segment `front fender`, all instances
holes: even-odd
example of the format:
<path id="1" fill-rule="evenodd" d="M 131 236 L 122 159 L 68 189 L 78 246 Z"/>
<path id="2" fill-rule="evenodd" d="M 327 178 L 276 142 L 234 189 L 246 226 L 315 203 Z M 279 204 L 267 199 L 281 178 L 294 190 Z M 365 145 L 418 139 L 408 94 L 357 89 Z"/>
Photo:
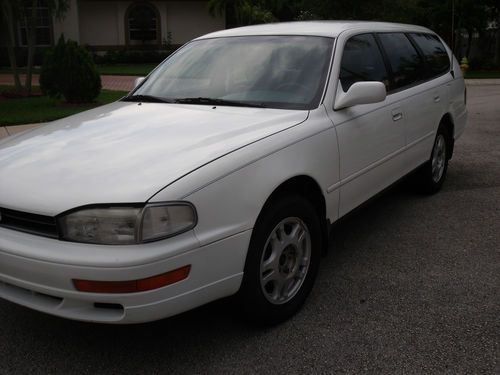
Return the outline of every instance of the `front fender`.
<path id="1" fill-rule="evenodd" d="M 339 180 L 337 143 L 335 130 L 322 108 L 312 112 L 307 121 L 299 125 L 276 134 L 236 151 L 193 172 L 164 189 L 153 197 L 149 202 L 158 202 L 172 200 L 187 200 L 195 205 L 198 215 L 198 223 L 194 231 L 201 245 L 206 244 L 253 228 L 255 222 L 267 199 L 279 185 L 291 178 L 301 175 L 309 176 L 317 182 L 325 196 L 327 217 L 332 222 L 337 219 L 338 207 L 338 191 L 327 193 L 327 189 Z"/>

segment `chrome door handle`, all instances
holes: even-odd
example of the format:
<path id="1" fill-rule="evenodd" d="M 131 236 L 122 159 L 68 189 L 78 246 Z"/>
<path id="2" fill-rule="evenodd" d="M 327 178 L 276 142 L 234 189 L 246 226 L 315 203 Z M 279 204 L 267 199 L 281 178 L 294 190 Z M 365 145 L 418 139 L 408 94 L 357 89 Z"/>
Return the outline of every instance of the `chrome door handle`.
<path id="1" fill-rule="evenodd" d="M 402 119 L 403 118 L 403 114 L 400 112 L 394 113 L 393 111 L 392 116 L 393 121 L 398 121 Z"/>

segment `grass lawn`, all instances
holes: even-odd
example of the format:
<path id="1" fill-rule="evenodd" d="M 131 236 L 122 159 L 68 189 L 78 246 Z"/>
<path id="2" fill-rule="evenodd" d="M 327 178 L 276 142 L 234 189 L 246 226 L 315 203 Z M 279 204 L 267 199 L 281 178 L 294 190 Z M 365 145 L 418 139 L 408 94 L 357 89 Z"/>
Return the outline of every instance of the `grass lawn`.
<path id="1" fill-rule="evenodd" d="M 496 78 L 500 78 L 500 70 L 483 71 L 479 70 L 477 71 L 469 71 L 465 74 L 465 78 L 468 79 L 481 79 Z"/>
<path id="2" fill-rule="evenodd" d="M 108 103 L 115 101 L 124 96 L 127 92 L 117 91 L 102 90 L 95 103 L 83 104 L 70 104 L 66 103 L 62 100 L 55 99 L 44 96 L 24 98 L 7 99 L 0 97 L 0 125 L 2 126 L 43 122 L 59 119 L 80 112 Z M 0 86 L 0 92 L 7 91 L 13 87 L 10 86 Z"/>
<path id="3" fill-rule="evenodd" d="M 140 63 L 136 64 L 109 64 L 97 65 L 98 70 L 101 75 L 120 75 L 141 76 L 145 76 L 159 64 L 152 63 Z M 11 72 L 10 67 L 0 67 L 0 73 L 5 74 L 10 74 Z M 40 69 L 38 68 L 34 68 L 33 74 L 40 74 Z M 20 73 L 24 73 L 26 69 L 20 68 Z"/>

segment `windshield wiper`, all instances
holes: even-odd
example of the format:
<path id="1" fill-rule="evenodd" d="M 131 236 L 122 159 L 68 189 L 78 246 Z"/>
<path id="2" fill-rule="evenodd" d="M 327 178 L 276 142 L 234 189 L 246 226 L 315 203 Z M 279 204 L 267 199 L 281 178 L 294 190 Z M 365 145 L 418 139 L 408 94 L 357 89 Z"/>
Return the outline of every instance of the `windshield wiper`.
<path id="1" fill-rule="evenodd" d="M 170 99 L 149 95 L 131 95 L 125 97 L 121 99 L 122 101 L 135 102 L 141 102 L 160 103 L 174 103 L 174 101 Z"/>
<path id="2" fill-rule="evenodd" d="M 187 98 L 179 98 L 174 100 L 175 103 L 188 104 L 216 105 L 228 106 L 251 107 L 265 108 L 265 105 L 249 102 L 245 102 L 222 99 L 203 97 L 189 97 Z"/>

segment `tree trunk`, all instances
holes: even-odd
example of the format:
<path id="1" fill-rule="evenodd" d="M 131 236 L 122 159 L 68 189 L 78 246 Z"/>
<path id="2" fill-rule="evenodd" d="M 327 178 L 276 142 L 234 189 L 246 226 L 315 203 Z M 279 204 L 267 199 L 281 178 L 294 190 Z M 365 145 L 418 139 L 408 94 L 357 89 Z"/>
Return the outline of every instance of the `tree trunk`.
<path id="1" fill-rule="evenodd" d="M 468 36 L 466 53 L 465 55 L 470 61 L 470 53 L 472 45 L 473 40 L 474 30 L 472 29 L 467 29 Z"/>
<path id="2" fill-rule="evenodd" d="M 37 0 L 32 0 L 31 5 L 31 10 L 30 15 L 26 14 L 25 18 L 26 22 L 26 28 L 28 47 L 27 67 L 26 74 L 25 88 L 28 93 L 31 93 L 32 85 L 32 74 L 34 61 L 34 57 L 36 45 L 36 37 L 37 15 Z"/>
<path id="3" fill-rule="evenodd" d="M 456 19 L 454 39 L 455 43 L 454 49 L 455 57 L 456 55 L 459 61 L 460 61 L 463 56 L 462 43 L 463 42 L 462 33 L 463 29 L 462 28 L 462 23 L 461 19 L 460 14 L 456 14 Z"/>
<path id="4" fill-rule="evenodd" d="M 467 47 L 465 50 L 465 57 L 470 60 L 470 51 L 472 47 L 472 39 L 474 35 L 474 30 L 470 29 L 467 29 Z"/>
<path id="5" fill-rule="evenodd" d="M 454 50 L 455 55 L 459 60 L 463 57 L 462 42 L 462 29 L 458 28 L 460 29 L 456 29 L 455 38 L 455 46 Z"/>
<path id="6" fill-rule="evenodd" d="M 495 65 L 498 67 L 500 67 L 500 10 L 498 10 L 497 30 L 496 31 L 495 51 Z"/>
<path id="7" fill-rule="evenodd" d="M 7 30 L 8 37 L 7 40 L 7 48 L 8 56 L 12 72 L 14 78 L 15 90 L 19 92 L 22 88 L 17 65 L 17 61 L 15 53 L 15 49 L 16 44 L 14 28 L 14 18 L 13 14 L 12 5 L 9 0 L 2 0 L 2 4 L 4 19 L 4 24 Z"/>

